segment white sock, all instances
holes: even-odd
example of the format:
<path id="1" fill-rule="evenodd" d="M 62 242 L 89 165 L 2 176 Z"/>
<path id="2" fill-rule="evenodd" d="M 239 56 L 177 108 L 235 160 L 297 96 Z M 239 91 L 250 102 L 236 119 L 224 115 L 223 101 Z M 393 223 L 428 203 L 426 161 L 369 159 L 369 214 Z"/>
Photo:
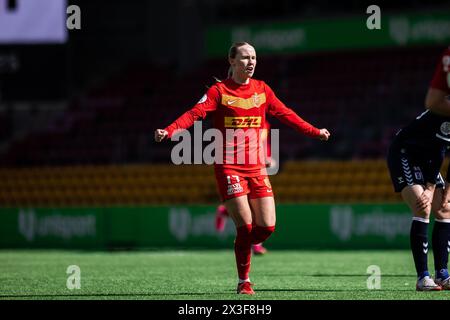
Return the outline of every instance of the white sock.
<path id="1" fill-rule="evenodd" d="M 246 282 L 250 282 L 250 278 L 248 278 L 244 280 L 240 279 L 239 280 L 239 284 Z"/>

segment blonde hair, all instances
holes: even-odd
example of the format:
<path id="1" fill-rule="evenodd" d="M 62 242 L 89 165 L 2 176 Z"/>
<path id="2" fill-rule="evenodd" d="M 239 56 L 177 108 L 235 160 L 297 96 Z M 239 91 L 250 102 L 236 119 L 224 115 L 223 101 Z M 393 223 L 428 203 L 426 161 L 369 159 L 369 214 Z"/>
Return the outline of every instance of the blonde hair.
<path id="1" fill-rule="evenodd" d="M 249 43 L 245 42 L 236 42 L 234 43 L 233 43 L 229 50 L 228 54 L 228 58 L 234 59 L 236 57 L 237 53 L 237 49 L 242 46 L 246 45 L 250 45 L 251 46 Z M 233 74 L 232 66 L 230 66 L 228 70 L 228 78 L 231 78 Z"/>

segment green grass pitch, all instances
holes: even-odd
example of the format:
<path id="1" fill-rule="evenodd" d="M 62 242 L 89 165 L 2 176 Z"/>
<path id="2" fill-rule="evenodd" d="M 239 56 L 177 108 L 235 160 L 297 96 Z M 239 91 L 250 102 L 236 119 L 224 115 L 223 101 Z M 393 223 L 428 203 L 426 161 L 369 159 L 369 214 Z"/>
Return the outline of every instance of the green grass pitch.
<path id="1" fill-rule="evenodd" d="M 110 299 L 217 300 L 240 299 L 259 300 L 319 300 L 342 299 L 348 300 L 363 299 L 450 299 L 450 291 L 436 292 L 415 292 L 415 274 L 410 251 L 270 251 L 267 255 L 253 257 L 251 277 L 256 292 L 254 296 L 236 295 L 235 290 L 237 283 L 233 250 L 201 251 L 138 251 L 116 252 L 63 251 L 45 250 L 40 251 L 8 250 L 0 250 L 0 299 Z M 367 289 L 367 268 L 371 265 L 378 265 L 381 271 L 381 289 L 372 290 Z M 78 265 L 81 271 L 81 288 L 70 290 L 65 286 L 69 276 L 66 272 L 68 265 Z M 432 266 L 432 257 L 429 257 L 430 271 Z"/>

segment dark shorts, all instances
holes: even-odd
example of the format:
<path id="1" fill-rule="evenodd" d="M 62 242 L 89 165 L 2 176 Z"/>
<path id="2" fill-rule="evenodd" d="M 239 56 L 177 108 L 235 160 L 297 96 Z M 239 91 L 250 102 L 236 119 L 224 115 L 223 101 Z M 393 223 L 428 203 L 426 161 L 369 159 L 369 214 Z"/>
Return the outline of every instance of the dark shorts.
<path id="1" fill-rule="evenodd" d="M 422 158 L 410 153 L 407 149 L 399 144 L 394 142 L 391 146 L 388 153 L 387 162 L 391 178 L 395 192 L 401 192 L 404 187 L 414 185 L 426 185 L 425 176 L 429 176 L 429 168 L 427 164 L 428 160 Z M 444 179 L 440 173 L 436 177 L 436 188 L 443 188 L 445 185 Z"/>

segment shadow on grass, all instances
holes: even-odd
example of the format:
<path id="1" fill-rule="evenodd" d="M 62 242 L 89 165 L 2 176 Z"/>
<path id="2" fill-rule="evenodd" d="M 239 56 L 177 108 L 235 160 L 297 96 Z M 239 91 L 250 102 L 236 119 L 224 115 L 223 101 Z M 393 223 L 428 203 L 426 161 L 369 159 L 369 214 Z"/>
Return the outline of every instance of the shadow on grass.
<path id="1" fill-rule="evenodd" d="M 281 273 L 277 274 L 273 273 L 264 273 L 264 276 L 271 276 L 278 277 L 291 276 L 312 277 L 366 277 L 366 278 L 371 275 L 369 274 L 310 274 L 288 273 Z M 407 275 L 387 274 L 381 274 L 381 277 L 404 278 L 415 278 L 415 275 L 411 275 L 405 274 Z"/>
<path id="2" fill-rule="evenodd" d="M 73 297 L 140 297 L 163 296 L 209 296 L 221 294 L 228 294 L 235 293 L 235 290 L 230 292 L 213 292 L 209 293 L 201 292 L 192 293 L 192 292 L 188 293 L 184 292 L 185 293 L 128 293 L 118 294 L 120 293 L 114 294 L 40 294 L 18 295 L 0 295 L 0 299 L 3 298 L 49 298 L 68 297 L 66 298 Z"/>
<path id="3" fill-rule="evenodd" d="M 349 289 L 285 289 L 281 288 L 279 289 L 255 289 L 255 291 L 260 292 L 392 292 L 407 291 L 411 291 L 411 289 L 405 289 L 401 290 L 395 289 L 389 290 L 379 289 L 375 290 L 363 289 L 353 289 L 355 288 Z"/>
<path id="4" fill-rule="evenodd" d="M 316 277 L 367 277 L 371 274 L 313 274 L 309 276 Z M 389 274 L 385 274 L 381 273 L 380 277 L 391 277 L 395 278 L 397 277 L 401 278 L 402 277 L 409 278 L 409 277 L 413 278 L 416 276 L 414 275 L 408 275 Z"/>
<path id="5" fill-rule="evenodd" d="M 228 295 L 234 295 L 237 293 L 233 290 L 223 292 L 192 292 L 170 293 L 134 293 L 100 294 L 50 294 L 10 295 L 0 295 L 0 299 L 9 298 L 54 298 L 85 297 L 131 297 L 174 296 L 172 297 L 181 296 L 205 296 Z M 279 288 L 275 289 L 257 289 L 254 291 L 267 293 L 274 292 L 344 292 L 392 292 L 411 291 L 411 288 L 399 289 L 394 289 L 386 290 L 384 289 L 370 290 L 362 288 L 363 289 L 318 289 L 286 288 Z"/>

